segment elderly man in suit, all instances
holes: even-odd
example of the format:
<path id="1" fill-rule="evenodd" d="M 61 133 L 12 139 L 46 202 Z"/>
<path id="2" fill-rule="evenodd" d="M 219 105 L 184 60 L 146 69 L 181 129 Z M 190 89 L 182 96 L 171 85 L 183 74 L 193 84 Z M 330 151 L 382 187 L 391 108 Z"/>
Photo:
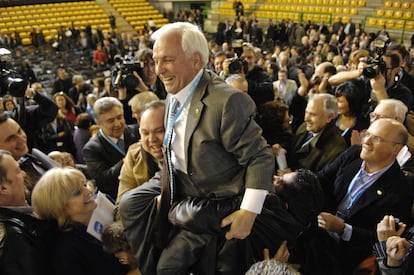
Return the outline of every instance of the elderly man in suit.
<path id="1" fill-rule="evenodd" d="M 136 125 L 126 126 L 125 121 L 122 103 L 118 99 L 111 97 L 105 97 L 97 100 L 94 105 L 94 112 L 96 121 L 100 128 L 98 132 L 84 147 L 83 152 L 89 175 L 95 180 L 95 183 L 99 190 L 109 195 L 116 200 L 118 190 L 119 180 L 118 179 L 125 155 L 130 145 L 138 141 L 139 137 L 138 131 Z"/>
<path id="2" fill-rule="evenodd" d="M 324 167 L 317 175 L 326 194 L 325 211 L 318 216 L 318 225 L 339 240 L 340 261 L 344 270 L 349 274 L 365 259 L 372 255 L 372 246 L 377 240 L 376 227 L 384 215 L 390 214 L 404 221 L 409 219 L 412 202 L 408 180 L 402 172 L 396 160 L 396 156 L 407 141 L 407 130 L 401 123 L 393 119 L 382 118 L 373 122 L 366 132 L 361 133 L 362 146 L 353 146 L 339 156 L 335 160 Z"/>
<path id="3" fill-rule="evenodd" d="M 143 239 L 143 250 L 136 255 L 141 272 L 145 274 L 174 274 L 190 272 L 208 274 L 224 273 L 229 274 L 243 274 L 248 268 L 247 260 L 239 258 L 254 250 L 246 248 L 245 241 L 239 248 L 237 239 L 245 239 L 261 254 L 265 245 L 269 245 L 274 252 L 281 243 L 281 238 L 294 242 L 297 234 L 304 228 L 286 213 L 277 197 L 271 193 L 274 159 L 271 151 L 261 134 L 261 130 L 254 120 L 256 106 L 251 98 L 226 84 L 221 78 L 205 69 L 208 59 L 208 45 L 203 33 L 193 24 L 179 22 L 167 25 L 156 31 L 153 35 L 155 42 L 153 50 L 157 73 L 165 85 L 168 94 L 166 116 L 165 159 L 166 167 L 162 180 L 162 191 L 157 228 L 163 232 L 156 240 L 167 239 L 157 248 L 161 248 L 150 265 L 157 264 L 157 269 L 141 262 L 148 261 L 154 242 Z M 135 222 L 128 216 L 140 212 L 146 231 L 142 234 L 148 237 L 149 220 L 153 220 L 155 215 L 142 215 L 149 209 L 157 209 L 155 197 L 158 192 L 155 179 L 124 195 L 120 203 L 121 216 L 126 228 L 127 236 Z M 141 195 L 153 202 L 139 210 L 129 199 L 132 193 L 134 198 Z M 277 220 L 276 228 L 277 233 L 267 228 L 268 237 L 256 230 L 257 225 L 266 226 Z M 274 211 L 268 210 L 272 206 L 284 213 L 279 218 L 272 215 Z M 168 227 L 168 222 L 174 226 L 174 230 L 165 232 Z M 249 242 L 252 236 L 257 242 Z M 155 188 L 149 186 L 155 182 Z M 267 216 L 272 218 L 265 222 Z"/>
<path id="4" fill-rule="evenodd" d="M 314 94 L 309 100 L 305 112 L 304 123 L 297 129 L 292 148 L 287 155 L 288 165 L 291 169 L 304 168 L 317 172 L 347 148 L 347 144 L 341 135 L 340 130 L 336 127 L 335 122 L 338 112 L 337 101 L 335 97 L 329 94 Z M 281 148 L 279 144 L 272 145 L 275 153 Z"/>

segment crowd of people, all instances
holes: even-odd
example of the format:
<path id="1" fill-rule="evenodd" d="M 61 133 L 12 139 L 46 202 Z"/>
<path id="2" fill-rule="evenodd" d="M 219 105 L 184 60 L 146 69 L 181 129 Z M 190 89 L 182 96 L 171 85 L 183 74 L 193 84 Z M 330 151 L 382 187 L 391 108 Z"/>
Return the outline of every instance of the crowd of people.
<path id="1" fill-rule="evenodd" d="M 265 28 L 253 17 L 245 22 L 242 12 L 234 21 L 219 22 L 215 36 L 210 38 L 193 22 L 176 22 L 140 34 L 138 39 L 126 34 L 104 33 L 91 29 L 80 30 L 78 41 L 72 41 L 66 29 L 56 51 L 77 50 L 93 41 L 97 49 L 88 48 L 96 66 L 111 73 L 90 79 L 81 74 L 69 74 L 63 63 L 56 71 L 56 78 L 50 90 L 44 89 L 26 60 L 17 71 L 29 83 L 24 97 L 13 96 L 13 91 L 3 91 L 0 119 L 0 270 L 3 274 L 250 274 L 363 274 L 410 274 L 414 272 L 412 248 L 414 151 L 414 74 L 414 44 L 408 49 L 392 40 L 384 28 L 375 34 L 366 34 L 357 23 L 339 21 L 329 26 L 285 20 L 274 24 L 271 19 Z M 99 190 L 114 202 L 113 224 L 104 229 L 101 241 L 86 232 L 98 203 L 94 199 Z M 130 56 L 133 62 L 122 60 L 119 56 Z"/>

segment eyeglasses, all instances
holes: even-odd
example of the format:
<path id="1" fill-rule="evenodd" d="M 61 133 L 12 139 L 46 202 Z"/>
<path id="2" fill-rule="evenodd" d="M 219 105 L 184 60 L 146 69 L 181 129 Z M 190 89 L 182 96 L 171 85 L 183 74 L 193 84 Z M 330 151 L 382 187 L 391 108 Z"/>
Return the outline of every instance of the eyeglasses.
<path id="1" fill-rule="evenodd" d="M 369 115 L 372 121 L 373 120 L 379 119 L 382 118 L 390 118 L 384 115 L 373 112 L 372 111 Z"/>
<path id="2" fill-rule="evenodd" d="M 368 139 L 370 139 L 375 145 L 379 145 L 381 143 L 386 142 L 384 143 L 402 144 L 401 142 L 390 141 L 383 138 L 379 136 L 375 135 L 374 135 L 366 130 L 360 132 L 360 136 L 361 140 Z"/>

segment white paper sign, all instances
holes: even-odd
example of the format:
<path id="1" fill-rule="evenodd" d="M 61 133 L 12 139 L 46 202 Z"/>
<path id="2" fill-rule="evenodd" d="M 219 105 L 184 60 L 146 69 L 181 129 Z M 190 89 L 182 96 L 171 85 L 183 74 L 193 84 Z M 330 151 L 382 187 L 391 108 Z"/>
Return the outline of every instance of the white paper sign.
<path id="1" fill-rule="evenodd" d="M 96 200 L 97 206 L 93 213 L 90 221 L 87 228 L 87 232 L 99 240 L 101 240 L 102 233 L 106 227 L 113 223 L 115 205 L 101 192 L 98 193 Z"/>

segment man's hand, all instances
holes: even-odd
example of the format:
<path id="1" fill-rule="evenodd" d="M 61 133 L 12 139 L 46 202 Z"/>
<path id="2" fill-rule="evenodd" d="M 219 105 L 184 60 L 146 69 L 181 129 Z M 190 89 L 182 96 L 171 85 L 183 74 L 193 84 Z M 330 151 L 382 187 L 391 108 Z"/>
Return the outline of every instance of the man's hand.
<path id="1" fill-rule="evenodd" d="M 330 232 L 332 232 L 342 234 L 344 230 L 345 226 L 345 224 L 343 220 L 329 213 L 325 212 L 321 212 L 318 216 L 318 226 Z"/>
<path id="2" fill-rule="evenodd" d="M 401 222 L 398 222 L 399 228 L 400 229 L 396 230 L 396 219 L 391 215 L 385 215 L 383 219 L 377 224 L 377 236 L 379 241 L 384 241 L 388 239 L 389 237 L 394 236 L 401 236 L 401 235 L 404 231 L 407 225 Z"/>
<path id="3" fill-rule="evenodd" d="M 396 267 L 401 266 L 402 262 L 403 259 L 408 252 L 410 245 L 408 241 L 406 239 L 395 236 L 391 236 L 393 237 L 388 238 L 386 243 L 387 261 L 387 265 L 392 267 Z"/>
<path id="4" fill-rule="evenodd" d="M 283 241 L 276 253 L 273 257 L 272 259 L 282 262 L 287 263 L 290 256 L 290 253 L 287 246 L 287 241 Z M 270 260 L 269 251 L 266 247 L 263 252 L 264 256 L 264 260 Z"/>
<path id="5" fill-rule="evenodd" d="M 232 60 L 232 58 L 227 58 L 223 61 L 222 65 L 223 69 L 223 75 L 226 77 L 230 76 L 229 75 L 229 66 Z"/>
<path id="6" fill-rule="evenodd" d="M 387 99 L 388 97 L 388 95 L 386 89 L 386 81 L 383 75 L 382 74 L 378 74 L 375 78 L 371 79 L 370 82 L 372 89 L 376 96 L 378 101 L 380 101 L 383 99 Z"/>
<path id="7" fill-rule="evenodd" d="M 225 236 L 227 240 L 236 239 L 244 239 L 250 235 L 255 219 L 258 214 L 242 209 L 241 209 L 232 213 L 226 217 L 221 221 L 221 228 L 231 225 L 230 229 Z"/>

